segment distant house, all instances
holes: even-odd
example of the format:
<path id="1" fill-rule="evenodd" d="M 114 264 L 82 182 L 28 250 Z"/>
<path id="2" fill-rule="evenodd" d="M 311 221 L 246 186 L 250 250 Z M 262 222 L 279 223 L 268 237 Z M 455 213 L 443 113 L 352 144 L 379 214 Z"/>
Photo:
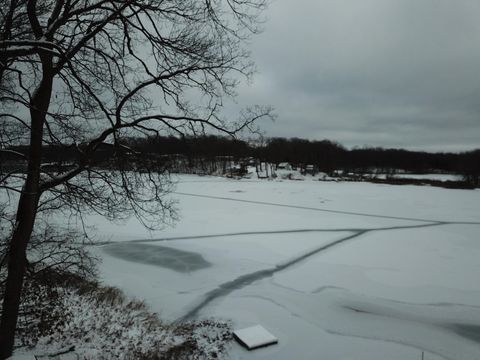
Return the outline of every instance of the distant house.
<path id="1" fill-rule="evenodd" d="M 287 162 L 282 162 L 278 164 L 276 168 L 278 169 L 276 170 L 292 170 L 292 166 Z"/>
<path id="2" fill-rule="evenodd" d="M 305 174 L 314 175 L 318 172 L 318 168 L 314 165 L 310 164 L 307 164 L 302 170 L 302 174 L 305 175 Z"/>

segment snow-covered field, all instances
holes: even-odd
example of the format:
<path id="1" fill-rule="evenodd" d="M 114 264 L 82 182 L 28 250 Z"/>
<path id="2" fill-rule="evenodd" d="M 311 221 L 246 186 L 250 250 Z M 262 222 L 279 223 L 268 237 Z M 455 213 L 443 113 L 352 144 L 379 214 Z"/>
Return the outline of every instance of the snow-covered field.
<path id="1" fill-rule="evenodd" d="M 177 199 L 181 217 L 176 226 L 151 234 L 133 220 L 123 226 L 107 224 L 93 216 L 87 222 L 98 225 L 98 235 L 112 243 L 95 248 L 102 257 L 101 276 L 105 284 L 117 286 L 131 296 L 142 299 L 165 320 L 211 317 L 233 320 L 235 329 L 260 324 L 279 339 L 279 344 L 250 352 L 233 343 L 229 356 L 233 359 L 342 359 L 389 360 L 421 359 L 424 351 L 424 359 L 480 359 L 480 237 L 480 190 L 450 190 L 428 187 L 379 185 L 369 183 L 301 181 L 234 180 L 210 177 L 180 176 L 173 197 Z"/>

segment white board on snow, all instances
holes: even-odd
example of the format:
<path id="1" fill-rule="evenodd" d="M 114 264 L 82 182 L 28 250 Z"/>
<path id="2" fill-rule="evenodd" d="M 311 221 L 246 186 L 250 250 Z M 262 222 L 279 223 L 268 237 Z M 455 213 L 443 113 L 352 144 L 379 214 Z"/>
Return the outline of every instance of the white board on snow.
<path id="1" fill-rule="evenodd" d="M 264 328 L 260 325 L 254 326 L 234 331 L 233 334 L 236 340 L 244 346 L 249 350 L 252 350 L 260 347 L 264 347 L 270 345 L 278 343 L 278 339 Z"/>

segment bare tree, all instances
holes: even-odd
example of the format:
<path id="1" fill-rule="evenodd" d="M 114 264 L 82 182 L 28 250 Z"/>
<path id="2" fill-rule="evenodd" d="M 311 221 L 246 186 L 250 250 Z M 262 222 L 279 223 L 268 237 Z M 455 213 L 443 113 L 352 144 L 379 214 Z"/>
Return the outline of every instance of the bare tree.
<path id="1" fill-rule="evenodd" d="M 18 157 L 15 163 L 24 164 L 25 170 L 2 169 L 0 187 L 6 195 L 5 221 L 10 223 L 11 232 L 6 241 L 8 267 L 0 326 L 0 359 L 6 359 L 12 352 L 21 292 L 27 262 L 26 251 L 38 218 L 52 209 L 77 213 L 90 209 L 113 219 L 136 214 L 148 227 L 172 216 L 172 207 L 164 198 L 169 183 L 159 174 L 148 170 L 139 172 L 125 165 L 127 161 L 142 161 L 133 151 L 121 145 L 121 136 L 155 133 L 188 135 L 203 133 L 208 129 L 232 135 L 244 130 L 254 131 L 256 119 L 271 116 L 271 109 L 257 106 L 243 112 L 237 121 L 225 121 L 220 112 L 225 97 L 234 96 L 238 75 L 249 77 L 253 69 L 247 51 L 241 46 L 249 35 L 257 32 L 261 13 L 266 4 L 264 0 L 0 0 L 0 96 L 1 112 L 0 153 Z M 56 146 L 59 152 L 68 151 L 75 154 L 67 166 L 47 166 L 42 155 L 45 146 Z M 102 152 L 109 146 L 110 162 L 118 161 L 109 171 L 102 168 Z M 29 144 L 26 152 L 14 151 L 12 145 Z M 7 216 L 12 204 L 16 204 L 11 216 Z"/>

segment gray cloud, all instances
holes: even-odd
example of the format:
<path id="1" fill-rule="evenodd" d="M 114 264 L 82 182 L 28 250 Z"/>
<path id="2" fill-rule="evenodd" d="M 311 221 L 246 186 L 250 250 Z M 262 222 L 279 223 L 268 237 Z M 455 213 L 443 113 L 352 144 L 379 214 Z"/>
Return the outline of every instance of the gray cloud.
<path id="1" fill-rule="evenodd" d="M 269 136 L 303 137 L 320 139 L 328 138 L 350 146 L 370 145 L 374 146 L 403 147 L 436 151 L 447 150 L 458 151 L 480 147 L 480 2 L 467 0 L 276 0 L 269 7 L 264 33 L 252 40 L 252 54 L 259 72 L 251 86 L 242 86 L 239 90 L 239 103 L 264 103 L 273 105 L 279 117 L 275 123 L 262 124 Z"/>

